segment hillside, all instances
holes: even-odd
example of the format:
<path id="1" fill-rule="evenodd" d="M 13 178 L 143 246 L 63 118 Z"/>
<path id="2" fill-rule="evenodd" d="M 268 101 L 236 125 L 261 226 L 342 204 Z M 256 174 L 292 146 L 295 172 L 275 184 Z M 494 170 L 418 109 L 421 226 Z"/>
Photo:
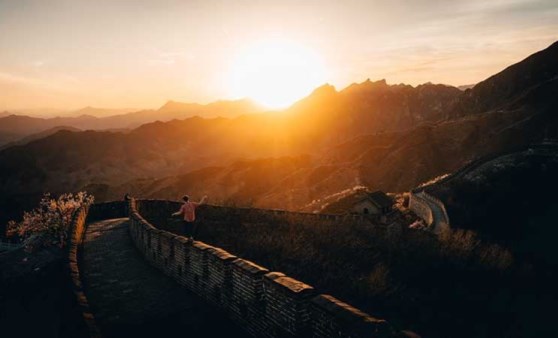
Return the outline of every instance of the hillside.
<path id="1" fill-rule="evenodd" d="M 258 195 L 238 199 L 239 203 L 251 203 L 257 206 L 308 210 L 304 207 L 314 200 L 360 185 L 387 191 L 405 191 L 436 176 L 455 171 L 472 160 L 492 153 L 511 150 L 521 146 L 539 142 L 554 131 L 558 133 L 558 121 L 552 112 L 558 110 L 558 102 L 552 92 L 558 92 L 556 81 L 544 82 L 536 86 L 529 82 L 530 90 L 515 88 L 519 93 L 507 110 L 492 111 L 444 120 L 444 109 L 428 110 L 423 104 L 408 104 L 418 97 L 425 99 L 425 93 L 446 97 L 438 105 L 445 107 L 459 104 L 464 100 L 477 97 L 475 93 L 466 92 L 454 98 L 454 89 L 443 86 L 427 85 L 418 87 L 413 91 L 411 86 L 388 86 L 384 81 L 374 82 L 367 81 L 337 92 L 330 86 L 320 87 L 312 95 L 293 106 L 289 111 L 297 119 L 312 125 L 307 133 L 313 132 L 313 140 L 324 142 L 323 152 L 318 146 L 312 153 L 311 162 L 286 174 L 281 173 L 272 177 L 275 184 L 267 184 L 265 191 Z M 235 167 L 214 168 L 214 174 L 200 179 L 200 194 L 209 193 L 221 197 L 223 191 L 204 187 L 218 186 L 226 172 L 234 172 Z M 146 196 L 171 198 L 174 187 L 180 186 L 186 189 L 190 186 L 177 184 L 178 178 L 171 177 L 152 183 L 158 188 L 144 192 Z M 528 69 L 533 62 L 529 59 L 509 68 L 515 73 L 518 69 Z M 380 125 L 389 131 L 381 132 L 374 123 L 366 120 L 370 116 L 370 120 L 379 119 L 384 115 L 388 115 Z M 553 55 L 554 49 L 550 48 L 535 55 L 546 60 Z M 496 86 L 499 77 L 493 77 L 481 82 L 481 86 Z M 400 117 L 408 107 L 414 107 L 407 120 Z M 484 97 L 488 100 L 498 101 L 500 95 L 496 94 L 494 98 Z M 248 180 L 239 179 L 238 185 L 249 184 Z M 434 112 L 429 115 L 421 115 L 421 110 Z M 398 112 L 393 114 L 381 113 L 390 109 Z M 418 123 L 421 118 L 435 122 Z M 361 109 L 351 108 L 359 106 L 348 102 L 359 102 Z M 421 125 L 406 128 L 408 123 Z M 392 102 L 401 99 L 395 103 L 386 106 L 385 102 Z M 504 70 L 499 76 L 508 76 Z"/>
<path id="2" fill-rule="evenodd" d="M 498 151 L 512 148 L 525 142 L 536 142 L 540 136 L 535 133 L 531 137 L 517 138 L 522 129 L 508 128 L 498 132 L 493 129 L 494 125 L 507 125 L 515 123 L 503 114 L 489 114 L 476 119 L 451 121 L 429 124 L 407 131 L 360 136 L 337 145 L 325 147 L 323 152 L 313 152 L 305 162 L 294 162 L 289 158 L 276 157 L 272 158 L 247 160 L 190 172 L 190 174 L 132 181 L 110 187 L 105 198 L 119 198 L 128 190 L 145 197 L 177 199 L 184 190 L 198 196 L 209 194 L 216 201 L 234 201 L 239 205 L 253 205 L 258 207 L 313 211 L 311 202 L 355 186 L 365 186 L 386 191 L 406 191 L 433 177 L 454 171 L 472 159 Z"/>
<path id="3" fill-rule="evenodd" d="M 553 332 L 555 328 L 546 324 L 550 314 L 537 306 L 553 304 L 546 296 L 541 303 L 528 307 L 527 300 L 515 295 L 533 284 L 523 283 L 525 276 L 519 273 L 516 266 L 505 260 L 506 252 L 482 242 L 470 247 L 457 235 L 455 240 L 439 241 L 427 232 L 402 229 L 394 235 L 384 226 L 367 226 L 350 221 L 331 224 L 312 221 L 285 220 L 280 217 L 270 217 L 257 221 L 246 220 L 234 213 L 220 215 L 219 219 L 204 219 L 198 233 L 201 240 L 263 265 L 275 271 L 282 271 L 314 286 L 323 292 L 338 295 L 352 304 L 375 316 L 389 318 L 391 322 L 418 333 L 423 337 L 509 337 L 515 334 L 522 337 L 534 327 Z M 547 295 L 553 284 L 545 282 L 545 288 L 536 289 L 534 297 Z M 211 212 L 202 210 L 200 218 Z M 490 320 L 478 321 L 479 316 Z M 164 210 L 168 215 L 173 210 Z M 514 320 L 509 321 L 512 312 Z M 487 306 L 479 307 L 479 302 Z"/>
<path id="4" fill-rule="evenodd" d="M 554 42 L 551 46 L 528 57 L 522 61 L 508 67 L 502 71 L 477 84 L 471 90 L 466 90 L 450 114 L 451 117 L 457 117 L 483 113 L 491 111 L 522 109 L 529 113 L 535 112 L 529 108 L 537 107 L 539 111 L 552 108 L 546 105 L 550 101 L 556 104 L 556 91 L 544 89 L 550 87 L 556 88 L 558 78 L 558 42 Z M 541 92 L 546 93 L 541 98 Z"/>
<path id="5" fill-rule="evenodd" d="M 553 264 L 558 264 L 558 258 L 554 246 L 555 220 L 552 213 L 558 206 L 553 195 L 558 187 L 558 146 L 554 144 L 542 144 L 528 147 L 518 151 L 477 161 L 455 174 L 426 188 L 428 192 L 440 198 L 446 206 L 453 227 L 473 230 L 491 240 L 510 246 L 525 255 L 529 255 Z"/>
<path id="6" fill-rule="evenodd" d="M 24 145 L 32 141 L 44 138 L 51 135 L 63 130 L 67 131 L 78 132 L 82 130 L 73 127 L 65 126 L 59 126 L 55 127 L 33 134 L 29 135 L 13 142 L 8 143 L 0 146 L 0 150 L 11 147 L 17 145 Z"/>

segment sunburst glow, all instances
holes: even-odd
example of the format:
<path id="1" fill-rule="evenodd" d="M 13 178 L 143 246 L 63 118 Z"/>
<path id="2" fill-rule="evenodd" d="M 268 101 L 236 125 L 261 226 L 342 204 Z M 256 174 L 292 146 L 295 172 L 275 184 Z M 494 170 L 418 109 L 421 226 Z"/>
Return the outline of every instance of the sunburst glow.
<path id="1" fill-rule="evenodd" d="M 243 50 L 237 55 L 231 68 L 230 79 L 230 88 L 232 96 L 239 97 L 249 97 L 262 104 L 271 108 L 283 108 L 306 95 L 316 87 L 326 82 L 325 67 L 319 55 L 310 49 L 292 42 L 283 40 L 275 40 L 256 43 Z"/>

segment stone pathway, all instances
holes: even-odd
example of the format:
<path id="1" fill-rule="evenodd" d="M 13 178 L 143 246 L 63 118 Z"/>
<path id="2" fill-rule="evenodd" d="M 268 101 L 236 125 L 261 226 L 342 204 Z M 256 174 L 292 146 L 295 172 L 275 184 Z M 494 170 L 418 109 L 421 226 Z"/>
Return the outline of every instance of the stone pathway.
<path id="1" fill-rule="evenodd" d="M 103 335 L 107 337 L 176 337 L 248 337 L 222 314 L 207 305 L 200 299 L 146 262 L 134 246 L 128 233 L 128 219 L 111 219 L 89 224 L 86 231 L 80 263 L 80 268 L 87 298 Z"/>

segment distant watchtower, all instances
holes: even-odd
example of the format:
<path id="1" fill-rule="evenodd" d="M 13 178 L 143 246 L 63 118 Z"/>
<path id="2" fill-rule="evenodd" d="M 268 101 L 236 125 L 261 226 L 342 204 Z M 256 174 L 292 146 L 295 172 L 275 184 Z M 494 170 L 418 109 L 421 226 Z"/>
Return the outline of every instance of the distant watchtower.
<path id="1" fill-rule="evenodd" d="M 393 200 L 387 195 L 381 191 L 368 192 L 364 190 L 360 190 L 328 205 L 321 211 L 322 213 L 337 214 L 360 214 L 378 217 L 384 216 L 390 213 L 393 209 Z"/>
<path id="2" fill-rule="evenodd" d="M 387 214 L 391 212 L 393 204 L 393 200 L 382 191 L 374 191 L 376 192 L 369 193 L 363 198 L 357 202 L 352 206 L 351 212 L 355 213 L 378 216 L 382 216 Z"/>

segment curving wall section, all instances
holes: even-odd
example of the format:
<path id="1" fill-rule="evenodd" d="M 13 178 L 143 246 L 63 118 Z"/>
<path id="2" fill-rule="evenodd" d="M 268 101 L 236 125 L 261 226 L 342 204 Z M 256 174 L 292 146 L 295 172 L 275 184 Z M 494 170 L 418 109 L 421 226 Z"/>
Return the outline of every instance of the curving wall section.
<path id="1" fill-rule="evenodd" d="M 423 198 L 430 202 L 432 204 L 436 206 L 440 211 L 440 218 L 438 221 L 445 224 L 449 226 L 449 217 L 446 210 L 444 203 L 439 199 L 426 192 L 422 192 L 421 195 L 422 193 Z"/>
<path id="2" fill-rule="evenodd" d="M 279 219 L 295 222 L 307 223 L 318 222 L 322 224 L 330 222 L 334 224 L 345 220 L 349 220 L 359 222 L 368 222 L 366 216 L 358 214 L 349 214 L 341 215 L 292 212 L 281 210 L 250 208 L 239 208 L 207 205 L 202 206 L 205 210 L 198 215 L 201 220 L 220 221 L 227 221 L 237 219 L 249 222 L 253 221 L 264 222 Z M 173 212 L 178 211 L 182 203 L 177 201 L 160 200 L 152 199 L 150 200 L 138 200 L 136 206 L 139 213 L 149 221 L 156 221 L 159 228 L 166 229 L 173 219 L 168 216 Z"/>
<path id="3" fill-rule="evenodd" d="M 435 233 L 439 233 L 444 230 L 449 229 L 449 218 L 445 206 L 442 201 L 424 191 L 410 193 L 409 208 L 427 222 L 427 223 Z"/>
<path id="4" fill-rule="evenodd" d="M 273 272 L 252 262 L 237 257 L 219 248 L 197 241 L 192 241 L 163 230 L 158 229 L 140 215 L 148 210 L 158 212 L 151 201 L 136 201 L 132 198 L 129 202 L 130 234 L 134 243 L 146 260 L 182 285 L 225 312 L 251 334 L 260 337 L 344 337 L 348 338 L 371 337 L 394 337 L 399 335 L 386 321 L 374 318 L 329 295 L 320 294 L 311 286 L 278 272 Z M 174 209 L 180 205 L 175 202 L 166 202 L 168 207 Z M 163 202 L 159 201 L 157 206 L 160 210 Z M 160 216 L 167 217 L 168 209 Z"/>
<path id="5" fill-rule="evenodd" d="M 96 220 L 127 217 L 128 211 L 128 203 L 121 201 L 107 202 L 94 204 L 89 207 L 81 207 L 74 212 L 69 234 L 68 247 L 68 267 L 70 275 L 71 286 L 75 299 L 77 310 L 81 316 L 79 320 L 78 326 L 81 326 L 80 333 L 84 336 L 92 338 L 100 338 L 102 335 L 97 325 L 93 314 L 90 308 L 81 280 L 79 265 L 79 259 L 87 222 Z"/>
<path id="6" fill-rule="evenodd" d="M 93 315 L 89 307 L 88 301 L 83 289 L 78 262 L 79 256 L 79 251 L 81 247 L 86 227 L 86 219 L 88 215 L 89 207 L 81 207 L 74 212 L 73 218 L 70 227 L 68 254 L 68 266 L 70 274 L 72 289 L 75 297 L 78 310 L 81 314 L 81 318 L 83 322 L 85 329 L 84 335 L 88 337 L 95 338 L 102 337 L 97 326 Z M 94 205 L 91 209 L 95 209 Z"/>
<path id="7" fill-rule="evenodd" d="M 433 222 L 433 218 L 432 211 L 427 201 L 423 198 L 417 193 L 411 191 L 409 201 L 409 207 L 414 213 L 425 221 L 427 225 L 431 225 Z"/>

